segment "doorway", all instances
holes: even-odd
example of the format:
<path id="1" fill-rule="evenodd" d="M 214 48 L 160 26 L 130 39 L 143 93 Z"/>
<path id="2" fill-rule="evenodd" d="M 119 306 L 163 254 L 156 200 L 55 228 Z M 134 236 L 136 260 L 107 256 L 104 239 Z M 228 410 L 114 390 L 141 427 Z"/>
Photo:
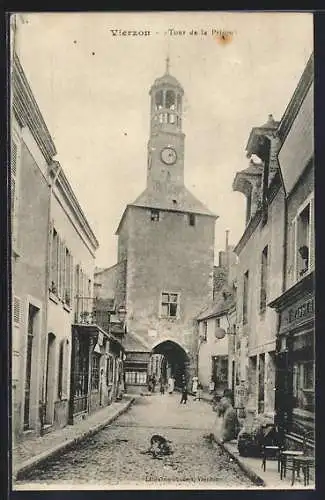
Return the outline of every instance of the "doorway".
<path id="1" fill-rule="evenodd" d="M 39 311 L 40 310 L 31 304 L 29 304 L 28 317 L 27 341 L 26 364 L 25 375 L 24 398 L 24 421 L 23 426 L 24 430 L 30 429 L 30 411 L 31 407 L 30 403 L 31 397 L 31 389 L 32 367 L 32 356 L 33 346 L 35 334 L 35 326 L 36 316 Z"/>
<path id="2" fill-rule="evenodd" d="M 54 407 L 55 385 L 55 346 L 56 342 L 55 341 L 56 337 L 53 333 L 49 333 L 48 336 L 47 362 L 46 379 L 47 380 L 46 387 L 46 406 L 45 423 L 49 425 L 53 424 L 54 414 Z"/>

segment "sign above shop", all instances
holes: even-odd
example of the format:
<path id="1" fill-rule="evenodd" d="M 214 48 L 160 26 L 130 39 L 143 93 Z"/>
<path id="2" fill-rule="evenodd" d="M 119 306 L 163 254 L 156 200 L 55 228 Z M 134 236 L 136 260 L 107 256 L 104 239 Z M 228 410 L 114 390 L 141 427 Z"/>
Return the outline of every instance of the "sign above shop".
<path id="1" fill-rule="evenodd" d="M 291 330 L 305 323 L 314 318 L 314 297 L 310 296 L 299 300 L 293 305 L 285 309 L 281 314 L 281 322 L 280 333 L 283 333 L 288 330 Z"/>

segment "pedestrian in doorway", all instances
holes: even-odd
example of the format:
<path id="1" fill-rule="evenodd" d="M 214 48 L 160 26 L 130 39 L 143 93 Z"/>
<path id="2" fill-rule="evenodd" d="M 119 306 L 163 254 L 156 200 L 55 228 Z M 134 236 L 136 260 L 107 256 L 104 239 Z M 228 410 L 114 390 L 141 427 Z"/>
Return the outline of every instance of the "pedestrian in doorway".
<path id="1" fill-rule="evenodd" d="M 215 383 L 213 379 L 211 379 L 209 386 L 209 393 L 212 394 L 214 393 L 215 385 Z"/>
<path id="2" fill-rule="evenodd" d="M 155 390 L 156 384 L 156 379 L 155 374 L 153 374 L 152 379 L 152 391 L 154 394 Z"/>
<path id="3" fill-rule="evenodd" d="M 199 382 L 198 381 L 197 392 L 197 398 L 200 402 L 202 395 L 202 391 L 203 387 L 201 383 Z"/>
<path id="4" fill-rule="evenodd" d="M 180 402 L 180 404 L 187 404 L 188 393 L 187 386 L 185 383 L 182 388 L 182 394 Z"/>
<path id="5" fill-rule="evenodd" d="M 171 394 L 174 392 L 174 377 L 172 376 L 170 376 L 168 380 L 168 393 Z"/>
<path id="6" fill-rule="evenodd" d="M 153 377 L 149 376 L 148 381 L 148 391 L 151 392 L 152 390 L 152 378 Z"/>
<path id="7" fill-rule="evenodd" d="M 194 376 L 192 379 L 192 393 L 194 397 L 194 400 L 196 400 L 197 393 L 198 387 L 198 377 Z"/>

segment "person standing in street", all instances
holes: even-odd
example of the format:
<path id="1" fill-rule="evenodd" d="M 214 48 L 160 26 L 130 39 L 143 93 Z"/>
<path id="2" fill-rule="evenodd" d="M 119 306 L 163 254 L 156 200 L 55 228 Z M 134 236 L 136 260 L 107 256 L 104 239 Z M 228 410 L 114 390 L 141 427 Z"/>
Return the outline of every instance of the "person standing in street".
<path id="1" fill-rule="evenodd" d="M 203 388 L 201 383 L 199 382 L 198 381 L 197 391 L 197 395 L 196 400 L 197 398 L 200 402 L 202 395 L 202 390 Z"/>
<path id="2" fill-rule="evenodd" d="M 194 376 L 192 380 L 192 393 L 194 397 L 194 400 L 196 400 L 198 385 L 198 377 L 196 376 Z"/>
<path id="3" fill-rule="evenodd" d="M 165 392 L 165 386 L 162 376 L 160 379 L 160 393 L 163 395 Z"/>
<path id="4" fill-rule="evenodd" d="M 180 404 L 187 404 L 188 392 L 186 383 L 184 384 L 183 385 L 182 390 L 182 394 L 180 402 Z"/>
<path id="5" fill-rule="evenodd" d="M 170 376 L 168 380 L 168 393 L 171 394 L 173 393 L 174 389 L 174 377 L 172 376 Z"/>

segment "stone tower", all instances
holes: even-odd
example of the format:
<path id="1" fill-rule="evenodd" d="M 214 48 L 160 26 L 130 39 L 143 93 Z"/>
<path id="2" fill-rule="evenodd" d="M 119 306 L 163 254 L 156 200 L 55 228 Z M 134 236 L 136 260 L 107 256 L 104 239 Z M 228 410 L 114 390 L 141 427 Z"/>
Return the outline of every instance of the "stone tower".
<path id="1" fill-rule="evenodd" d="M 169 60 L 167 59 L 165 75 L 155 80 L 150 90 L 150 134 L 148 143 L 147 186 L 143 193 L 132 203 L 127 205 L 117 230 L 118 240 L 118 263 L 125 262 L 125 274 L 118 282 L 117 289 L 118 302 L 123 300 L 127 313 L 126 350 L 128 343 L 127 336 L 139 339 L 148 352 L 164 355 L 166 363 L 166 375 L 173 374 L 178 385 L 185 371 L 188 380 L 195 370 L 198 344 L 197 334 L 194 330 L 194 317 L 213 297 L 214 231 L 216 216 L 188 191 L 184 183 L 184 134 L 182 130 L 182 104 L 184 92 L 182 86 L 169 72 Z"/>

